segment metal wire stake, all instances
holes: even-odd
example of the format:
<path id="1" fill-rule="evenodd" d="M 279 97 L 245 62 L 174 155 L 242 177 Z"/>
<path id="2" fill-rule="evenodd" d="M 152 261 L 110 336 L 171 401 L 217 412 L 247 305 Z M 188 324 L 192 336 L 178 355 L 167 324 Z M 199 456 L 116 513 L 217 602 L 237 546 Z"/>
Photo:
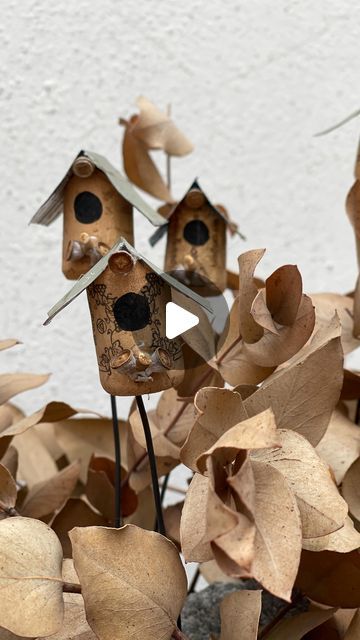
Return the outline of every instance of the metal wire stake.
<path id="1" fill-rule="evenodd" d="M 115 462 L 115 493 L 114 516 L 114 527 L 119 529 L 122 525 L 121 500 L 121 451 L 119 430 L 116 401 L 116 396 L 110 395 L 112 415 L 113 433 L 114 442 Z"/>
<path id="2" fill-rule="evenodd" d="M 152 481 L 153 493 L 157 518 L 157 529 L 161 535 L 166 536 L 166 532 L 164 522 L 162 509 L 160 493 L 157 471 L 156 459 L 154 452 L 152 437 L 149 423 L 142 397 L 141 395 L 135 397 L 140 416 L 142 421 L 146 443 L 150 467 Z"/>

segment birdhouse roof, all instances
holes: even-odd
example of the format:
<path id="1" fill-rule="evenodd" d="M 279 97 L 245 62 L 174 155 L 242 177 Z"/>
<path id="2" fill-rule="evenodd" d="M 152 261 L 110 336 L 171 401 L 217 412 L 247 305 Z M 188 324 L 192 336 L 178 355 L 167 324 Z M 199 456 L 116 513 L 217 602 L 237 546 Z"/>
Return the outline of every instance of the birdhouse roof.
<path id="1" fill-rule="evenodd" d="M 48 313 L 48 317 L 44 324 L 46 325 L 50 323 L 54 317 L 73 301 L 77 297 L 91 284 L 95 281 L 98 276 L 105 270 L 108 265 L 110 256 L 120 251 L 127 250 L 135 259 L 144 263 L 172 288 L 188 298 L 192 300 L 211 313 L 213 313 L 212 307 L 206 299 L 197 294 L 168 274 L 164 272 L 146 258 L 137 252 L 124 238 L 120 238 L 119 240 L 106 255 L 101 258 L 87 273 L 85 273 L 65 295 L 62 299 L 53 306 Z"/>
<path id="2" fill-rule="evenodd" d="M 119 194 L 129 202 L 155 226 L 161 226 L 165 224 L 164 218 L 145 202 L 132 185 L 106 158 L 92 151 L 80 151 L 77 157 L 83 157 L 87 158 L 94 164 L 96 168 L 103 172 L 107 177 Z M 53 192 L 49 197 L 41 206 L 29 222 L 49 226 L 63 211 L 63 206 L 64 190 L 70 178 L 74 175 L 72 163 L 66 174 Z"/>
<path id="3" fill-rule="evenodd" d="M 203 194 L 206 203 L 214 213 L 216 215 L 221 218 L 230 229 L 232 233 L 237 231 L 237 225 L 222 211 L 214 205 L 212 203 L 207 196 L 203 190 L 200 186 L 197 179 L 195 179 L 192 184 L 186 192 L 181 200 L 172 207 L 169 212 L 166 218 L 167 224 L 156 230 L 150 238 L 149 242 L 153 247 L 163 236 L 167 230 L 167 225 L 172 216 L 173 216 L 180 207 L 184 201 L 188 193 L 193 189 L 198 189 Z"/>

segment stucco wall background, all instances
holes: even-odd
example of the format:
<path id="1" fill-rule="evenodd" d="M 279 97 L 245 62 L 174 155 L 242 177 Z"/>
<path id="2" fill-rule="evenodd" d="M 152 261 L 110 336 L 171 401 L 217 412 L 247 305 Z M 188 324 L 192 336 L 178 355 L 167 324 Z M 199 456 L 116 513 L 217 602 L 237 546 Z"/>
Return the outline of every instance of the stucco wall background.
<path id="1" fill-rule="evenodd" d="M 258 275 L 265 275 L 286 262 L 297 263 L 304 277 L 304 291 L 350 291 L 357 275 L 353 235 L 344 211 L 344 200 L 351 183 L 360 119 L 324 138 L 313 138 L 315 132 L 337 121 L 360 106 L 359 80 L 360 5 L 352 1 L 240 0 L 185 0 L 181 2 L 105 0 L 98 4 L 87 0 L 49 2 L 44 0 L 1 3 L 0 147 L 1 217 L 1 337 L 17 337 L 25 344 L 1 355 L 1 371 L 53 372 L 49 384 L 18 399 L 21 406 L 32 411 L 53 398 L 109 414 L 109 401 L 99 384 L 86 299 L 83 295 L 46 329 L 41 326 L 47 311 L 72 285 L 63 278 L 60 266 L 61 220 L 47 228 L 27 225 L 30 217 L 58 182 L 74 155 L 83 147 L 101 152 L 121 168 L 119 115 L 131 114 L 136 96 L 143 93 L 161 107 L 171 102 L 175 120 L 197 147 L 192 156 L 173 162 L 174 194 L 180 196 L 196 175 L 213 200 L 224 203 L 247 236 L 247 242 L 229 241 L 229 265 L 235 267 L 238 253 L 251 248 L 268 247 Z M 153 228 L 137 214 L 136 221 L 136 246 L 160 265 L 163 257 L 164 241 L 153 252 L 146 241 Z M 118 411 L 124 415 L 130 402 L 122 398 Z"/>

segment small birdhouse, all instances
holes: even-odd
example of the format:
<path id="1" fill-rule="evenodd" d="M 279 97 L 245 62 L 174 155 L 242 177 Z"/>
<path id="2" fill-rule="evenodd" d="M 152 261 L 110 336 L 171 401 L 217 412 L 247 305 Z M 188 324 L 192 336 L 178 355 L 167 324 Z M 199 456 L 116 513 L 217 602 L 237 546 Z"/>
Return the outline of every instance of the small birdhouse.
<path id="1" fill-rule="evenodd" d="M 173 290 L 196 302 L 206 309 L 212 311 L 206 301 L 170 276 L 164 273 L 139 254 L 135 250 L 125 239 L 121 238 L 115 246 L 87 273 L 77 282 L 69 293 L 49 311 L 47 323 L 86 288 L 91 317 L 101 384 L 108 393 L 119 396 L 138 395 L 157 392 L 180 384 L 184 375 L 182 348 L 183 341 L 181 337 L 170 339 L 166 338 L 166 304 L 171 301 Z"/>
<path id="2" fill-rule="evenodd" d="M 63 244 L 62 269 L 66 278 L 74 281 L 85 273 L 103 256 L 107 253 L 120 237 L 124 237 L 128 242 L 133 243 L 133 206 L 138 210 L 155 226 L 163 225 L 165 220 L 145 202 L 130 183 L 103 157 L 93 152 L 81 151 L 74 161 L 63 179 L 52 194 L 32 218 L 31 222 L 48 226 L 63 212 Z"/>
<path id="3" fill-rule="evenodd" d="M 167 216 L 167 241 L 165 263 L 165 271 L 183 273 L 183 279 L 189 287 L 195 287 L 200 293 L 202 284 L 207 289 L 206 295 L 215 295 L 224 290 L 226 286 L 227 277 L 226 272 L 226 231 L 228 227 L 233 233 L 237 228 L 228 218 L 225 210 L 221 205 L 213 206 L 197 182 L 195 181 L 182 200 L 171 209 Z M 155 244 L 165 232 L 164 226 L 151 237 L 150 244 Z M 215 286 L 211 292 L 211 284 Z"/>

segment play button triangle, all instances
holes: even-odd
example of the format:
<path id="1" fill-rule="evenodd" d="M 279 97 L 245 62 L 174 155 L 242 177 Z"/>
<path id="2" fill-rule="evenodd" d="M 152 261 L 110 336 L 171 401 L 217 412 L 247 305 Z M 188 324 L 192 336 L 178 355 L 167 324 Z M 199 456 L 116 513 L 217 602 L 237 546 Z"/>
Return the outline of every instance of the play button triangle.
<path id="1" fill-rule="evenodd" d="M 166 336 L 168 339 L 172 339 L 192 328 L 199 323 L 199 319 L 197 316 L 183 308 L 173 302 L 168 302 L 166 305 Z"/>

